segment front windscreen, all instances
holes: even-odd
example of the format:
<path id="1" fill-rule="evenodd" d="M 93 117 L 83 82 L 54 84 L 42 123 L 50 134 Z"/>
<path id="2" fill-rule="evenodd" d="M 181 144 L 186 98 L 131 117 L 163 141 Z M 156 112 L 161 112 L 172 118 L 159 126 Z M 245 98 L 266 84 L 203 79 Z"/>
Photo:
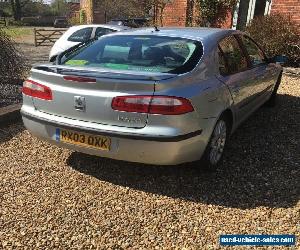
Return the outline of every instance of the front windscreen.
<path id="1" fill-rule="evenodd" d="M 133 36 L 117 35 L 115 36 L 104 37 L 86 47 L 81 48 L 69 54 L 66 54 L 62 59 L 62 64 L 70 66 L 82 66 L 104 68 L 117 70 L 153 72 L 174 73 L 176 74 L 183 73 L 190 71 L 196 66 L 202 55 L 203 51 L 202 44 L 198 41 L 181 38 L 158 36 Z"/>

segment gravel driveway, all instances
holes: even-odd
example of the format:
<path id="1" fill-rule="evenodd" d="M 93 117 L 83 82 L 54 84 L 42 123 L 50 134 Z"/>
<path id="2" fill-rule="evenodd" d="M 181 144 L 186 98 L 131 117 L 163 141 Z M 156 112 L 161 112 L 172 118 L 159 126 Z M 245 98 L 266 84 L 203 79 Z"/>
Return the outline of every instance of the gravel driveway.
<path id="1" fill-rule="evenodd" d="M 214 173 L 197 172 L 194 168 L 174 167 L 157 167 L 103 159 L 61 149 L 36 139 L 25 130 L 21 123 L 0 128 L 0 248 L 28 247 L 26 249 L 96 249 L 218 249 L 219 234 L 297 234 L 299 250 L 300 214 L 300 160 L 299 155 L 300 125 L 300 79 L 285 76 L 279 92 L 279 105 L 273 109 L 262 107 L 241 126 L 232 137 L 225 159 L 223 168 Z"/>

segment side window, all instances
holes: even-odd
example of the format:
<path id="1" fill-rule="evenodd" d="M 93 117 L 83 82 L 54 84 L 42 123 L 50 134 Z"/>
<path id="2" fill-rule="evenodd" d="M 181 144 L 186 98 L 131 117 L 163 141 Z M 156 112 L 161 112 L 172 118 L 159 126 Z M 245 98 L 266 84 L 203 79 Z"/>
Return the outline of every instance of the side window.
<path id="1" fill-rule="evenodd" d="M 115 30 L 113 30 L 106 28 L 98 27 L 95 32 L 95 38 L 97 38 L 110 33 L 113 32 L 115 32 Z"/>
<path id="2" fill-rule="evenodd" d="M 83 42 L 89 39 L 90 39 L 91 34 L 92 32 L 92 28 L 85 28 L 81 29 L 73 33 L 68 39 L 68 41 L 77 42 Z"/>
<path id="3" fill-rule="evenodd" d="M 265 63 L 265 59 L 264 54 L 262 51 L 249 37 L 245 36 L 241 36 L 242 43 L 243 43 L 250 58 L 250 59 L 252 66 L 256 66 Z"/>
<path id="4" fill-rule="evenodd" d="M 221 51 L 224 57 L 225 61 L 227 65 L 227 71 L 222 73 L 225 74 L 232 74 L 240 72 L 245 70 L 248 68 L 247 61 L 247 60 L 243 52 L 240 47 L 238 42 L 234 36 L 230 36 L 225 38 L 219 43 L 219 48 Z"/>

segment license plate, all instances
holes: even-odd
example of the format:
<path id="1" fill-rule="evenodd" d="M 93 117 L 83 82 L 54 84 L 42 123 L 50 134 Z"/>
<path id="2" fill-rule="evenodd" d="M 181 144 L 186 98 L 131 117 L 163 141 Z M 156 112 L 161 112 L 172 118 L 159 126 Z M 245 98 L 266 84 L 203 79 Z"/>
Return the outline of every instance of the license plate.
<path id="1" fill-rule="evenodd" d="M 107 137 L 94 135 L 68 130 L 57 128 L 56 131 L 56 141 L 58 141 L 81 146 L 88 147 L 96 149 L 105 150 L 107 151 L 110 150 L 111 143 L 111 139 Z"/>

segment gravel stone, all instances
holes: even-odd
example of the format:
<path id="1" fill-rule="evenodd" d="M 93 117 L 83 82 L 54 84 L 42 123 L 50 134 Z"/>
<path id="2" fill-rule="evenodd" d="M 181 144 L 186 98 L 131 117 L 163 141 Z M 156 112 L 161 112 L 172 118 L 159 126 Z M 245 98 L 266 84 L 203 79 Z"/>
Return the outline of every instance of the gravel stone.
<path id="1" fill-rule="evenodd" d="M 300 78 L 284 76 L 282 84 L 279 90 L 278 105 L 274 108 L 262 107 L 243 124 L 232 137 L 225 155 L 223 167 L 214 173 L 199 171 L 192 167 L 176 166 L 169 167 L 144 165 L 99 158 L 78 153 L 56 147 L 35 138 L 19 123 L 0 128 L 0 248 L 7 249 L 221 249 L 218 243 L 220 234 L 296 234 L 298 240 L 295 249 L 299 249 L 300 215 L 300 169 L 299 147 L 300 135 L 299 126 Z M 273 249 L 273 247 L 261 247 L 258 249 Z M 286 249 L 284 246 L 275 249 Z"/>

